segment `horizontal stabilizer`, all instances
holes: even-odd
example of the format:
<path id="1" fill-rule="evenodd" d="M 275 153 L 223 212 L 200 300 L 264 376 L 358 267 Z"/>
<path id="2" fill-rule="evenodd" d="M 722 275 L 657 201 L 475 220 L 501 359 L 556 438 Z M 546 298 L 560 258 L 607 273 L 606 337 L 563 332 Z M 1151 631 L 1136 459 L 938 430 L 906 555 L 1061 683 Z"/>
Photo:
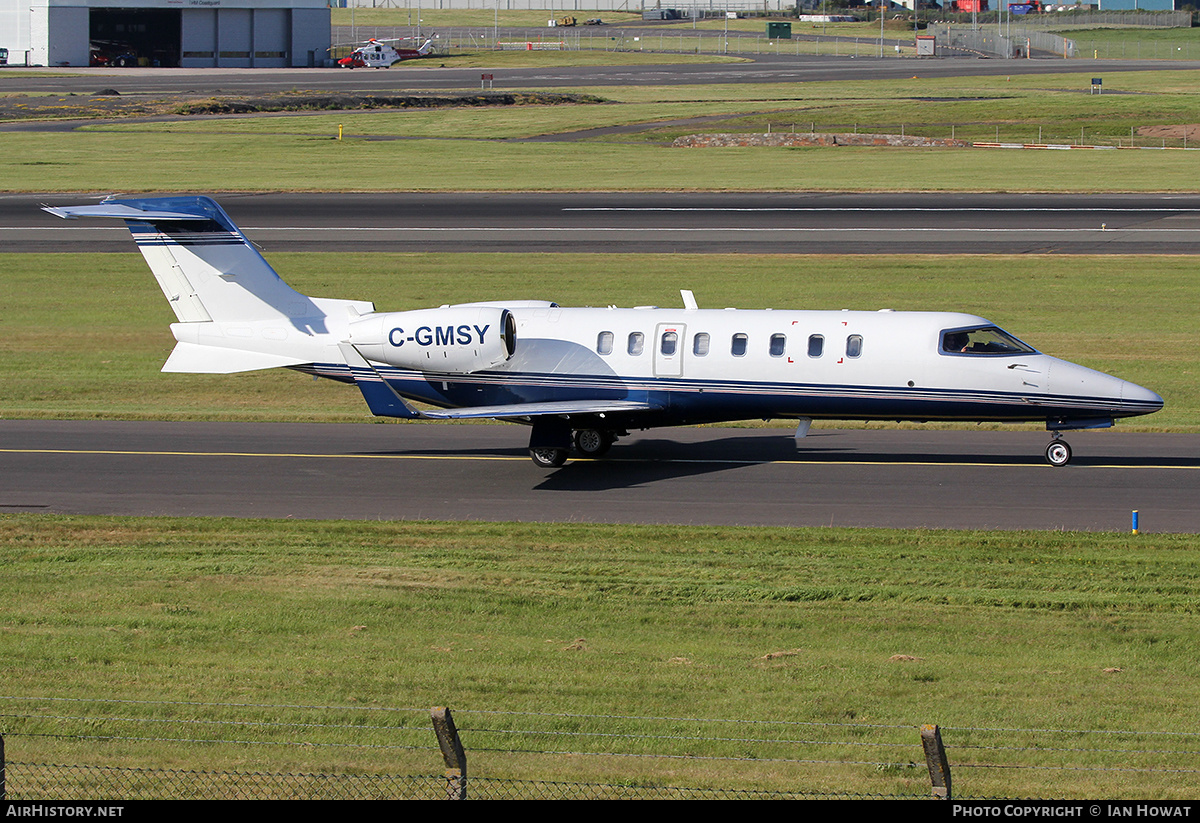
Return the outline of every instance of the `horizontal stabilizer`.
<path id="1" fill-rule="evenodd" d="M 179 342 L 162 368 L 162 372 L 223 374 L 298 365 L 309 361 L 300 358 L 279 354 L 272 354 Z"/>
<path id="2" fill-rule="evenodd" d="M 594 401 L 570 401 L 523 403 L 473 407 L 423 412 L 423 416 L 433 419 L 460 419 L 493 418 L 501 419 L 550 415 L 589 414 L 646 411 L 657 410 L 659 406 L 641 401 L 598 400 Z"/>
<path id="3" fill-rule="evenodd" d="M 193 221 L 210 219 L 209 215 L 199 210 L 191 212 L 157 210 L 140 208 L 117 202 L 112 202 L 91 206 L 43 207 L 44 211 L 62 218 L 73 219 L 83 217 L 103 217 L 145 221 Z"/>

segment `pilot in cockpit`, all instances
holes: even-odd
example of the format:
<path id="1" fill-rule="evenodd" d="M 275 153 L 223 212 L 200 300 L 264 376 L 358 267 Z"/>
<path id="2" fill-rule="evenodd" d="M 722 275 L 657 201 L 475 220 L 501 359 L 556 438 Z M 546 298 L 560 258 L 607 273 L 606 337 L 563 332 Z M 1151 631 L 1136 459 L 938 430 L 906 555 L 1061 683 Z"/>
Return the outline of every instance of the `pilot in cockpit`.
<path id="1" fill-rule="evenodd" d="M 946 334 L 943 338 L 942 350 L 946 352 L 957 353 L 967 351 L 969 344 L 969 338 L 967 332 L 956 332 Z"/>

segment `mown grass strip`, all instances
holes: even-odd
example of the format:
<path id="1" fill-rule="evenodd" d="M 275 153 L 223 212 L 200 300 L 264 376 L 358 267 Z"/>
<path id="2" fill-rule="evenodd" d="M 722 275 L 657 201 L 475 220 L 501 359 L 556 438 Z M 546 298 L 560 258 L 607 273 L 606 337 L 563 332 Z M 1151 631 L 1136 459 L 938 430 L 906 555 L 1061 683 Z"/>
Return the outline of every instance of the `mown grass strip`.
<path id="1" fill-rule="evenodd" d="M 239 717 L 285 720 L 291 706 L 330 706 L 323 722 L 335 723 L 341 706 L 410 708 L 445 704 L 459 710 L 590 716 L 584 727 L 612 730 L 617 716 L 774 720 L 796 723 L 906 726 L 929 722 L 962 729 L 1060 729 L 1200 733 L 1190 709 L 1200 675 L 1195 588 L 1200 572 L 1195 536 L 1055 533 L 593 526 L 584 524 L 395 523 L 0 515 L 0 559 L 5 613 L 0 625 L 0 662 L 8 673 L 5 695 L 240 704 Z M 73 757 L 92 762 L 214 769 L 270 762 L 272 770 L 428 771 L 432 753 L 381 748 L 270 747 L 113 740 L 100 746 L 18 736 L 21 760 Z M 966 770 L 959 777 L 963 794 L 1087 796 L 1188 795 L 1189 777 L 1110 772 L 1131 762 L 1120 746 L 1089 742 L 1088 771 Z M 840 780 L 844 791 L 912 792 L 922 775 L 870 767 L 801 769 L 672 762 L 668 772 L 685 785 L 770 785 L 790 772 L 788 788 Z M 664 767 L 580 758 L 507 759 L 493 752 L 474 761 L 489 775 L 585 780 Z M 1012 731 L 1002 736 L 1013 752 L 958 750 L 956 762 L 1029 763 L 1042 735 Z M 660 751 L 731 757 L 743 751 L 734 734 L 713 735 L 707 743 L 662 741 Z M 881 755 L 816 744 L 788 749 L 795 760 L 870 760 Z M 106 715 L 136 714 L 135 708 L 96 705 L 41 712 L 96 717 L 89 735 L 113 729 Z M 187 737 L 273 739 L 296 731 L 226 730 L 194 730 Z M 1184 736 L 1157 740 L 1151 763 L 1173 762 L 1192 745 Z M 550 748 L 612 750 L 614 741 L 558 740 Z M 384 725 L 426 727 L 417 711 Z M 182 706 L 171 716 L 208 718 L 204 708 Z M 50 721 L 28 721 L 21 729 L 50 731 Z M 356 737 L 309 732 L 314 738 L 352 742 Z M 838 735 L 815 729 L 793 736 L 827 739 Z M 677 734 L 697 735 L 697 724 L 681 722 Z M 964 730 L 960 742 L 988 736 Z"/>
<path id="2" fill-rule="evenodd" d="M 1164 145 L 1165 136 L 1138 136 L 1139 130 L 1192 125 L 1191 77 L 1182 72 L 1125 73 L 1107 83 L 1108 95 L 1088 95 L 1090 76 L 1082 73 L 1035 77 L 934 79 L 844 83 L 573 89 L 613 101 L 605 105 L 507 107 L 502 110 L 458 109 L 124 124 L 62 134 L 8 134 L 0 168 L 5 189 L 17 191 L 170 191 L 185 186 L 193 190 L 496 190 L 796 190 L 1187 191 L 1194 189 L 1192 154 L 1178 151 L 1066 152 L 1004 152 L 960 149 L 916 150 L 883 148 L 679 150 L 662 145 L 683 133 L 707 129 L 675 125 L 596 141 L 527 144 L 501 141 L 615 125 L 725 114 L 735 118 L 718 130 L 862 131 L 997 141 Z M 350 138 L 337 141 L 339 124 Z M 380 169 L 400 169 L 401 174 L 380 174 Z"/>

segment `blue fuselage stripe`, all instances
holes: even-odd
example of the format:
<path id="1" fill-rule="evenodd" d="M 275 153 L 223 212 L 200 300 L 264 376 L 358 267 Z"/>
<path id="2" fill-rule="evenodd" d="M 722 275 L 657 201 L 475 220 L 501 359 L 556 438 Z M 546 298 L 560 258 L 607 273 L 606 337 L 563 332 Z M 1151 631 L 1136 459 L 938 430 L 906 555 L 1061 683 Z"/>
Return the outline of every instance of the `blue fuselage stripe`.
<path id="1" fill-rule="evenodd" d="M 1141 414 L 1158 408 L 1154 404 L 1118 399 L 957 389 L 730 381 L 709 382 L 674 378 L 629 378 L 498 372 L 485 372 L 469 375 L 436 375 L 381 366 L 380 375 L 400 396 L 444 408 L 581 400 L 648 400 L 664 409 L 654 416 L 683 421 L 704 420 L 709 421 L 777 417 L 940 419 L 1024 421 L 1070 418 L 1119 417 Z M 303 370 L 353 383 L 349 368 L 339 364 L 320 364 Z"/>

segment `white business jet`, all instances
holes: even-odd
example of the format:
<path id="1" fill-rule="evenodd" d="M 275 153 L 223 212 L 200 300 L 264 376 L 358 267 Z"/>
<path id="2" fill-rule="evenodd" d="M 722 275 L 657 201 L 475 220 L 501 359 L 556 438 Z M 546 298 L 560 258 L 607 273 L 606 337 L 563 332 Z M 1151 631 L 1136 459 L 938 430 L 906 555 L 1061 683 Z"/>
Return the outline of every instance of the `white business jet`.
<path id="1" fill-rule="evenodd" d="M 1072 459 L 1064 430 L 1109 427 L 1118 418 L 1149 414 L 1163 408 L 1162 397 L 1138 385 L 1041 353 L 982 317 L 956 313 L 875 311 L 700 310 L 690 291 L 684 291 L 682 308 L 565 308 L 551 302 L 522 300 L 469 303 L 404 312 L 377 312 L 371 302 L 303 296 L 284 283 L 219 206 L 206 196 L 107 200 L 98 205 L 44 208 L 63 218 L 102 217 L 124 219 L 179 321 L 170 327 L 177 341 L 163 372 L 226 373 L 282 367 L 357 385 L 374 415 L 426 419 L 494 418 L 531 425 L 530 455 L 540 467 L 561 467 L 573 447 L 585 457 L 599 457 L 627 430 L 750 419 L 796 419 L 799 439 L 814 419 L 923 421 L 1043 421 L 1053 436 L 1045 452 L 1049 464 L 1062 467 Z"/>

